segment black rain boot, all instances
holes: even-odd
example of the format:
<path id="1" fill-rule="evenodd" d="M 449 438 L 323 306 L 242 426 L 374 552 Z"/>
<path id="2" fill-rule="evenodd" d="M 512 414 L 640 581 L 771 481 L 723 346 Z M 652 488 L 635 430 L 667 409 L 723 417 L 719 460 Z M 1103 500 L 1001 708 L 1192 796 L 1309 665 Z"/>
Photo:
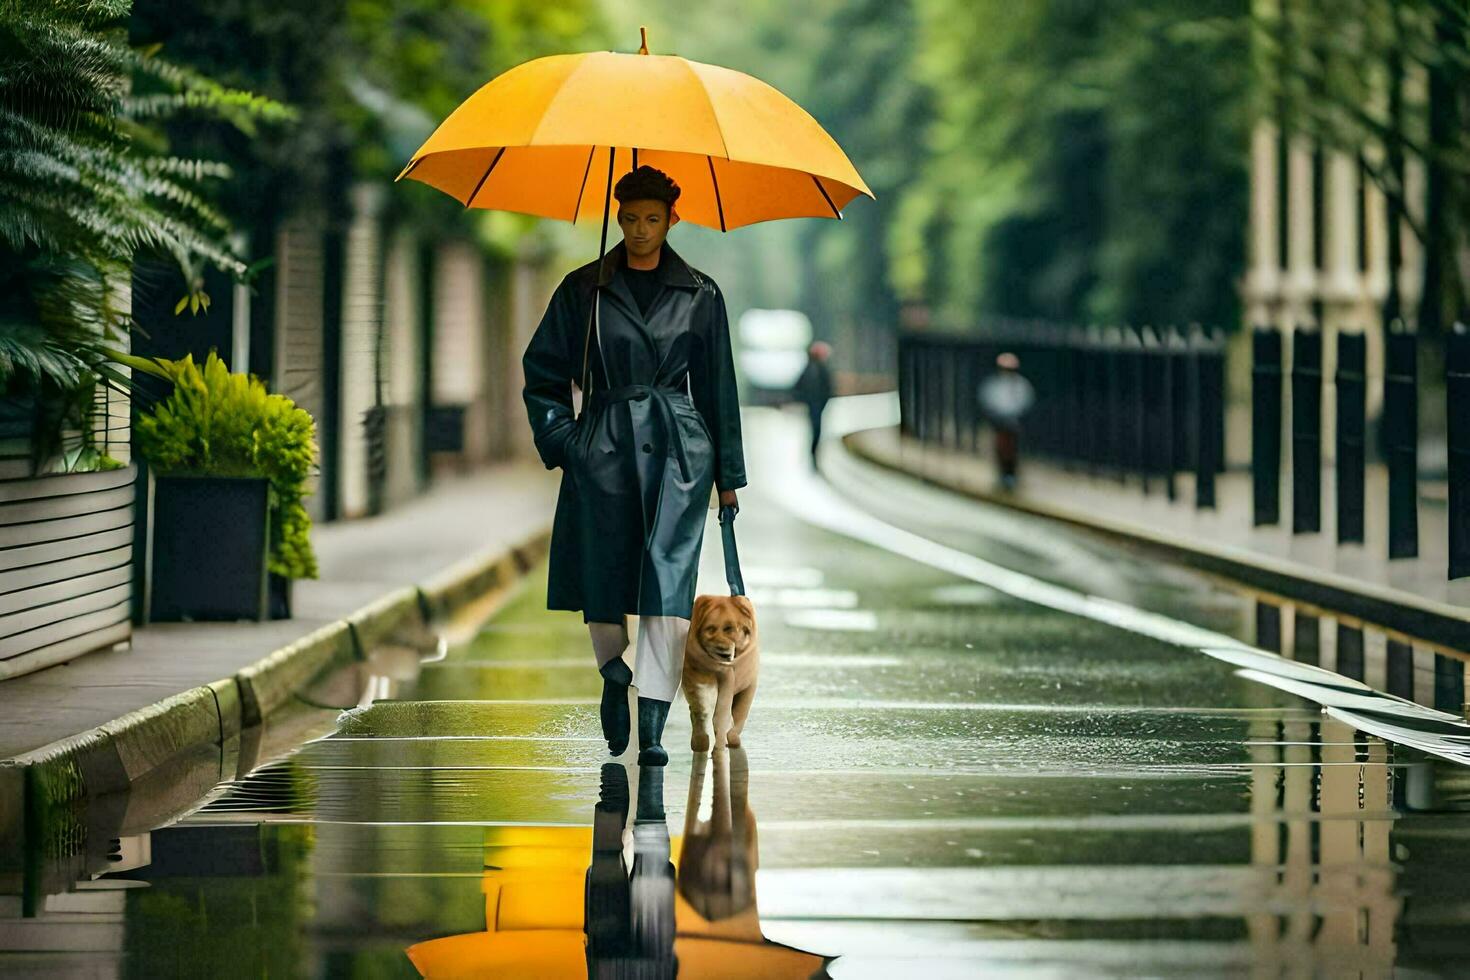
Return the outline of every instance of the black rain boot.
<path id="1" fill-rule="evenodd" d="M 616 657 L 598 669 L 604 679 L 600 708 L 602 732 L 608 744 L 609 752 L 614 756 L 620 755 L 626 750 L 630 737 L 630 715 L 628 703 L 628 690 L 632 680 L 632 672 L 621 657 Z"/>
<path id="2" fill-rule="evenodd" d="M 638 701 L 638 728 L 640 750 L 637 762 L 642 766 L 665 766 L 668 761 L 667 753 L 660 743 L 664 726 L 670 707 L 671 702 L 639 696 Z"/>

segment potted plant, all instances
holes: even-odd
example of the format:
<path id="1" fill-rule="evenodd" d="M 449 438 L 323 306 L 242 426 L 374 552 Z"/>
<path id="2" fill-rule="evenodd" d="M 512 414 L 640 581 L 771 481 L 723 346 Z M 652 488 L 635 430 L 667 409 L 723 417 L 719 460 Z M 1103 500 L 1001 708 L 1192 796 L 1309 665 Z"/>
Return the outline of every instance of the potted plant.
<path id="1" fill-rule="evenodd" d="M 314 419 L 285 395 L 269 393 L 261 380 L 249 374 L 231 373 L 213 350 L 200 368 L 190 354 L 181 360 L 129 357 L 130 365 L 174 382 L 171 394 L 140 415 L 136 430 L 140 455 L 149 464 L 152 499 L 149 616 L 153 619 L 290 618 L 290 583 L 297 578 L 315 578 L 319 573 L 310 540 L 311 520 L 302 503 L 307 479 L 316 470 L 317 450 Z"/>

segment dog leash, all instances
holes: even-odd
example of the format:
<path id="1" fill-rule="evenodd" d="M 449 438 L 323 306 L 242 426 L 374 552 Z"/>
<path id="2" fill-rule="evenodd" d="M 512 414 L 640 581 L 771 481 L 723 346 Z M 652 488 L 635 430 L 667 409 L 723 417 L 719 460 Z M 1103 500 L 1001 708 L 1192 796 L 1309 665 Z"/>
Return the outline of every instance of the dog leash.
<path id="1" fill-rule="evenodd" d="M 742 596 L 746 594 L 739 562 L 734 529 L 734 522 L 737 511 L 736 506 L 721 506 L 719 513 L 726 576 L 731 596 Z"/>

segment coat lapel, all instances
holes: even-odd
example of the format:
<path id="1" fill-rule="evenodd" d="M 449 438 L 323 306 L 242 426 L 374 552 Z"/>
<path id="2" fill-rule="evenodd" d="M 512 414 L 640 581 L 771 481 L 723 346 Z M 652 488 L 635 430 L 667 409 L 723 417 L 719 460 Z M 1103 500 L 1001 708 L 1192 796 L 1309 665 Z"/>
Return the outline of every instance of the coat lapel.
<path id="1" fill-rule="evenodd" d="M 620 241 L 604 255 L 596 285 L 603 287 L 624 309 L 625 316 L 641 332 L 660 362 L 667 351 L 660 348 L 654 325 L 641 313 L 622 273 L 625 262 L 626 245 Z M 666 241 L 662 247 L 664 252 L 659 268 L 659 279 L 665 287 L 698 288 L 698 281 L 683 260 Z M 651 315 L 667 302 L 667 296 L 657 296 L 649 309 Z"/>

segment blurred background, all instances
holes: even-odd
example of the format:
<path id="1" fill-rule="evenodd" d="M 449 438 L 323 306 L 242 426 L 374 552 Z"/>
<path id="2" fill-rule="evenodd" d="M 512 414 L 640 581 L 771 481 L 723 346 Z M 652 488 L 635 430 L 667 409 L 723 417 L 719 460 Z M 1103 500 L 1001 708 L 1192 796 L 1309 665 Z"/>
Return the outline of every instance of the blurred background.
<path id="1" fill-rule="evenodd" d="M 1031 446 L 1121 474 L 1239 471 L 1252 507 L 1249 527 L 1280 521 L 1281 499 L 1306 501 L 1350 467 L 1367 472 L 1369 510 L 1376 465 L 1399 496 L 1394 558 L 1418 555 L 1418 531 L 1403 524 L 1424 490 L 1453 516 L 1468 458 L 1449 406 L 1464 372 L 1446 366 L 1465 304 L 1470 156 L 1462 123 L 1470 54 L 1466 10 L 1457 0 L 814 0 L 797 10 L 773 0 L 337 0 L 308 6 L 276 0 L 7 4 L 0 14 L 0 59 L 26 67 L 0 79 L 0 480 L 84 473 L 134 465 L 134 410 L 165 392 L 153 378 L 136 377 L 108 351 L 202 360 L 212 349 L 235 371 L 258 376 L 315 419 L 321 457 L 305 505 L 315 521 L 375 514 L 423 492 L 435 475 L 528 455 L 519 357 L 559 277 L 596 256 L 597 228 L 466 209 L 416 181 L 393 182 L 412 152 L 467 95 L 516 63 L 564 50 L 635 50 L 645 24 L 652 51 L 729 66 L 772 83 L 803 106 L 843 145 L 877 200 L 856 200 L 842 217 L 759 224 L 727 234 L 685 225 L 671 240 L 722 284 L 751 401 L 776 401 L 799 369 L 809 339 L 829 341 L 838 393 L 901 389 L 906 433 L 925 441 L 941 437 L 912 413 L 926 391 L 928 417 L 956 439 L 974 429 L 971 394 L 995 348 L 1030 342 L 1042 424 Z M 1174 373 L 1181 388 L 1151 394 L 1128 361 L 1103 357 L 1096 402 L 1064 402 L 1060 393 L 1085 385 L 1070 351 L 1208 349 L 1218 363 Z M 901 371 L 901 347 L 984 339 L 949 376 Z M 1104 418 L 1093 457 L 1064 442 L 1066 412 Z M 1158 460 L 1145 419 L 1164 413 L 1179 449 Z M 1435 533 L 1443 551 L 1470 555 L 1463 521 Z M 1284 507 L 1296 532 L 1318 533 L 1311 504 Z"/>

